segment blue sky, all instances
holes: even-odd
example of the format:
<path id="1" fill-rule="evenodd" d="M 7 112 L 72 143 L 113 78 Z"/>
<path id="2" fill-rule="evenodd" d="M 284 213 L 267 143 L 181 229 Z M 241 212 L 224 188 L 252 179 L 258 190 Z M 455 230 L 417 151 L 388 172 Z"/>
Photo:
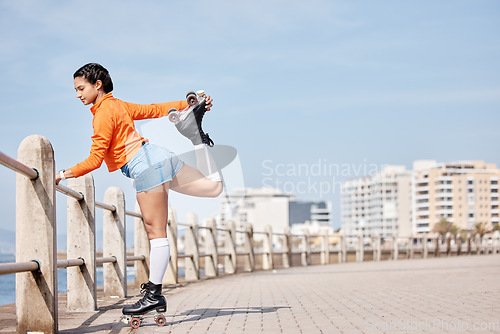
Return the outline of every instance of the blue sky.
<path id="1" fill-rule="evenodd" d="M 99 62 L 109 69 L 115 84 L 114 96 L 137 104 L 180 100 L 188 90 L 204 89 L 214 97 L 214 108 L 206 118 L 204 127 L 217 144 L 230 145 L 237 148 L 246 187 L 279 184 L 297 192 L 298 199 L 333 201 L 334 226 L 340 226 L 338 183 L 345 177 L 362 176 L 357 172 L 387 164 L 411 166 L 415 159 L 432 159 L 440 161 L 483 160 L 500 165 L 498 146 L 500 135 L 500 3 L 496 1 L 246 1 L 84 1 L 22 1 L 0 1 L 0 93 L 2 104 L 1 151 L 14 157 L 21 139 L 31 134 L 42 134 L 52 142 L 55 152 L 57 169 L 70 167 L 87 157 L 90 146 L 92 114 L 74 96 L 72 73 L 87 62 Z M 15 225 L 15 173 L 0 167 L 2 228 L 13 230 Z M 116 184 L 125 190 L 128 208 L 133 209 L 134 193 L 129 181 L 118 172 L 109 174 L 104 165 L 94 173 L 97 200 L 102 200 L 106 187 Z M 172 205 L 179 207 L 180 219 L 189 211 L 198 211 L 202 217 L 218 210 L 218 201 L 172 196 Z M 58 194 L 58 220 L 64 233 L 65 199 Z M 314 164 L 347 171 L 343 173 L 314 172 Z M 174 151 L 182 144 L 172 141 L 163 144 Z"/>

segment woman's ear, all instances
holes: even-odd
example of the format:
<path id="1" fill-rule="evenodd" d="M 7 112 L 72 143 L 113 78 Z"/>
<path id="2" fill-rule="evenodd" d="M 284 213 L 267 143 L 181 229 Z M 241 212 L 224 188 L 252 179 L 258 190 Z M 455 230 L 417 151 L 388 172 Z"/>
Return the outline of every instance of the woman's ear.
<path id="1" fill-rule="evenodd" d="M 96 85 L 94 85 L 97 90 L 101 89 L 103 86 L 102 82 L 101 80 L 97 80 L 95 84 Z"/>

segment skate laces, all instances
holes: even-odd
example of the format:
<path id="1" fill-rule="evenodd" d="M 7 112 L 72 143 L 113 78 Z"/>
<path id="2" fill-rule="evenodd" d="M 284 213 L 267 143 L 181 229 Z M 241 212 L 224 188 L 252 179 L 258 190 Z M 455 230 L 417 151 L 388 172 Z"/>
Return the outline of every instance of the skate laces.
<path id="1" fill-rule="evenodd" d="M 214 145 L 214 144 L 213 140 L 211 140 L 208 134 L 209 133 L 206 133 L 202 132 L 201 134 L 202 142 L 209 146 L 209 147 L 213 147 Z"/>
<path id="2" fill-rule="evenodd" d="M 214 143 L 212 139 L 210 139 L 209 135 L 202 130 L 202 120 L 206 111 L 206 105 L 207 104 L 203 103 L 194 110 L 195 119 L 198 127 L 198 128 L 202 141 L 202 142 L 211 147 L 213 147 Z"/>
<path id="3" fill-rule="evenodd" d="M 142 283 L 140 287 L 141 288 L 140 292 L 141 294 L 145 294 L 149 289 L 149 283 Z"/>

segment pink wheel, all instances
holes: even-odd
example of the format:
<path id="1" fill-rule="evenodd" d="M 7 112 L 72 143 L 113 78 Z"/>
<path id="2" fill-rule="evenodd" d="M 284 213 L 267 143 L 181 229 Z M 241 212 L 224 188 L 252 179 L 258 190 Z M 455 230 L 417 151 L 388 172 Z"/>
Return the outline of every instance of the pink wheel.
<path id="1" fill-rule="evenodd" d="M 155 318 L 156 325 L 157 324 L 159 326 L 164 326 L 166 323 L 166 318 L 162 315 L 160 315 Z"/>
<path id="2" fill-rule="evenodd" d="M 196 94 L 193 92 L 189 92 L 187 96 L 187 102 L 189 106 L 191 106 L 195 105 L 198 101 Z"/>
<path id="3" fill-rule="evenodd" d="M 170 121 L 175 123 L 176 122 L 179 120 L 179 114 L 177 110 L 178 109 L 173 108 L 171 109 L 170 109 L 168 113 L 168 117 Z"/>
<path id="4" fill-rule="evenodd" d="M 138 318 L 132 318 L 131 321 L 131 327 L 135 329 L 137 329 L 141 324 L 141 320 Z"/>

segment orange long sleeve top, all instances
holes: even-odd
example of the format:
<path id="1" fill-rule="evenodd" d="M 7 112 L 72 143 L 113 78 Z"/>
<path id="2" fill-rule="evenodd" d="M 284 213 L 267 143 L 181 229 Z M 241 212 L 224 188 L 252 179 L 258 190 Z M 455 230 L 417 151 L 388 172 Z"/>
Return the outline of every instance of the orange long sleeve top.
<path id="1" fill-rule="evenodd" d="M 80 163 L 71 168 L 74 177 L 78 177 L 86 174 L 100 167 L 104 160 L 110 172 L 117 170 L 127 163 L 139 150 L 144 142 L 144 138 L 135 130 L 134 120 L 138 120 L 163 117 L 166 116 L 171 108 L 175 108 L 181 110 L 188 106 L 187 101 L 180 101 L 146 105 L 129 103 L 120 100 L 113 97 L 112 93 L 109 93 L 104 96 L 95 104 L 90 109 L 94 116 L 92 124 L 94 131 L 90 153 L 89 157 Z"/>

